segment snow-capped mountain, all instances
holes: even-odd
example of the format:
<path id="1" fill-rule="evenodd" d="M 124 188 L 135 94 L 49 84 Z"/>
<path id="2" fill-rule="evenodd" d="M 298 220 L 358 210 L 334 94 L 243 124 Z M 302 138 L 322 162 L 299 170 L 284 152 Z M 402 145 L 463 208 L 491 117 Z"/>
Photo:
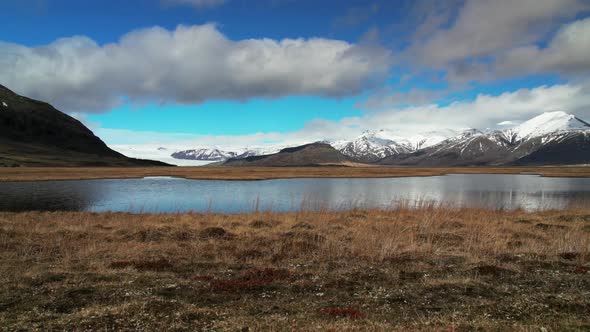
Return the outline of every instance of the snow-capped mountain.
<path id="1" fill-rule="evenodd" d="M 335 148 L 345 155 L 359 161 L 368 162 L 372 162 L 392 155 L 410 152 L 412 151 L 406 142 L 396 142 L 393 137 L 383 130 L 378 132 L 366 132 L 351 141 L 339 141 L 332 144 Z"/>
<path id="2" fill-rule="evenodd" d="M 244 158 L 261 155 L 275 153 L 281 150 L 284 147 L 274 146 L 267 147 L 223 149 L 219 148 L 201 148 L 182 150 L 172 153 L 171 156 L 176 159 L 189 160 L 212 161 L 224 161 L 229 159 Z"/>
<path id="3" fill-rule="evenodd" d="M 437 144 L 457 134 L 457 131 L 449 130 L 427 132 L 408 136 L 400 136 L 390 131 L 382 129 L 376 132 L 367 131 L 351 141 L 340 141 L 332 143 L 333 146 L 345 155 L 350 157 L 354 160 L 361 162 L 374 162 L 383 158 L 395 155 L 409 153 Z"/>
<path id="4" fill-rule="evenodd" d="M 505 130 L 488 130 L 482 131 L 473 129 L 465 131 L 456 136 L 445 140 L 435 145 L 410 153 L 389 156 L 379 161 L 380 164 L 397 165 L 444 166 L 479 165 L 532 164 L 585 164 L 590 163 L 590 124 L 572 115 L 562 112 L 548 112 L 540 115 L 513 128 Z"/>
<path id="5" fill-rule="evenodd" d="M 445 129 L 445 130 L 425 132 L 409 136 L 404 138 L 405 142 L 411 149 L 415 151 L 424 148 L 435 145 L 453 136 L 457 135 L 457 131 L 449 129 Z"/>
<path id="6" fill-rule="evenodd" d="M 239 155 L 235 152 L 222 151 L 216 148 L 201 148 L 199 149 L 178 151 L 171 154 L 172 157 L 178 159 L 192 160 L 196 160 L 219 161 L 234 158 Z"/>
<path id="7" fill-rule="evenodd" d="M 110 147 L 114 150 L 127 156 L 134 158 L 156 160 L 161 161 L 172 165 L 183 166 L 202 166 L 210 163 L 213 161 L 186 160 L 173 158 L 171 155 L 178 150 L 178 147 L 161 146 L 160 144 L 131 144 L 127 145 L 111 145 Z"/>
<path id="8" fill-rule="evenodd" d="M 192 148 L 186 142 L 181 145 L 157 145 L 153 144 L 129 145 L 112 145 L 111 148 L 125 155 L 140 158 L 156 160 L 179 166 L 202 166 L 216 162 L 234 158 L 245 158 L 251 156 L 276 153 L 286 146 L 281 145 L 243 148 L 234 146 L 218 147 L 202 147 Z"/>
<path id="9" fill-rule="evenodd" d="M 587 130 L 590 128 L 590 124 L 580 119 L 575 116 L 561 111 L 544 113 L 517 126 L 511 129 L 505 131 L 506 135 L 515 141 L 519 141 L 524 139 L 537 137 L 553 133 L 558 133 L 566 131 L 581 131 Z"/>
<path id="10" fill-rule="evenodd" d="M 382 129 L 374 132 L 367 131 L 352 140 L 330 141 L 325 141 L 345 155 L 356 161 L 368 163 L 373 162 L 389 156 L 413 152 L 436 144 L 458 133 L 452 130 L 445 130 L 428 132 L 406 136 L 400 136 L 388 130 Z M 202 147 L 190 149 L 178 149 L 170 155 L 175 159 L 186 160 L 210 161 L 212 162 L 243 158 L 254 156 L 266 155 L 276 153 L 285 148 L 291 146 L 283 144 L 270 146 L 241 148 L 233 147 Z"/>
<path id="11" fill-rule="evenodd" d="M 576 116 L 562 112 L 547 112 L 511 128 L 503 130 L 490 130 L 466 129 L 458 131 L 449 129 L 403 136 L 389 130 L 367 131 L 352 140 L 326 142 L 353 161 L 391 165 L 412 165 L 435 166 L 529 164 L 590 164 L 590 124 Z M 282 144 L 253 147 L 220 146 L 212 147 L 194 147 L 151 146 L 143 148 L 120 146 L 114 148 L 118 151 L 134 157 L 155 159 L 179 165 L 203 165 L 208 163 L 257 156 L 274 154 L 293 145 Z"/>
<path id="12" fill-rule="evenodd" d="M 573 115 L 563 112 L 546 112 L 512 128 L 504 130 L 489 130 L 467 129 L 460 131 L 447 130 L 418 134 L 407 137 L 399 136 L 389 131 L 367 132 L 349 142 L 343 141 L 337 142 L 333 145 L 344 154 L 358 161 L 371 163 L 384 159 L 381 163 L 391 164 L 452 165 L 470 165 L 503 164 L 515 161 L 532 153 L 549 144 L 559 144 L 563 145 L 566 140 L 570 140 L 579 135 L 590 135 L 590 124 Z"/>

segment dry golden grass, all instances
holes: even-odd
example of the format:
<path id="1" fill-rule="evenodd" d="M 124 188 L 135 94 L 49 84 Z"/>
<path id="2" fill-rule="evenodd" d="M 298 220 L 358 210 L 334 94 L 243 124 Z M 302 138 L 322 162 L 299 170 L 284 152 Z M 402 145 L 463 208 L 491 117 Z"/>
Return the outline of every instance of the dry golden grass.
<path id="1" fill-rule="evenodd" d="M 338 212 L 260 213 L 231 215 L 215 214 L 40 213 L 0 213 L 0 326 L 6 331 L 27 330 L 107 331 L 115 330 L 160 330 L 183 331 L 206 330 L 294 330 L 309 331 L 372 330 L 376 331 L 407 330 L 469 331 L 478 329 L 538 331 L 584 330 L 590 328 L 590 209 L 528 213 L 520 211 L 461 210 L 439 208 L 399 209 L 394 211 L 358 210 Z"/>
<path id="2" fill-rule="evenodd" d="M 0 181 L 66 180 L 77 179 L 126 178 L 139 178 L 147 176 L 171 176 L 192 179 L 243 180 L 257 180 L 287 178 L 375 178 L 419 176 L 429 176 L 451 174 L 509 174 L 532 173 L 550 177 L 590 177 L 590 167 L 577 166 L 547 167 L 453 167 L 449 168 L 423 167 L 383 167 L 379 166 L 329 167 L 324 167 L 92 167 L 30 167 L 0 168 Z"/>

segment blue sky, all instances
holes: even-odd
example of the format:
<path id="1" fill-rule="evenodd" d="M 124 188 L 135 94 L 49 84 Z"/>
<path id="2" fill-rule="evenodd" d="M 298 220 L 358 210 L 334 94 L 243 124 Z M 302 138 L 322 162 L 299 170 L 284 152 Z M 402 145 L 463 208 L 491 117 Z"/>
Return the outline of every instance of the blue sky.
<path id="1" fill-rule="evenodd" d="M 156 26 L 173 29 L 179 24 L 192 25 L 213 22 L 218 23 L 225 34 L 233 39 L 260 38 L 280 39 L 290 37 L 326 37 L 356 41 L 371 27 L 386 26 L 402 18 L 406 14 L 402 10 L 411 6 L 412 1 L 391 2 L 387 1 L 376 2 L 331 0 L 314 1 L 308 0 L 239 0 L 227 1 L 217 6 L 191 6 L 189 0 L 183 5 L 183 1 L 165 0 L 130 0 L 126 1 L 108 0 L 91 0 L 87 1 L 65 0 L 4 0 L 0 17 L 4 27 L 18 27 L 19 32 L 16 36 L 13 29 L 1 29 L 0 40 L 17 42 L 27 45 L 40 45 L 49 43 L 58 38 L 79 35 L 88 36 L 100 43 L 115 42 L 124 34 L 135 29 Z M 379 11 L 356 15 L 350 13 L 356 9 L 362 11 L 378 3 Z"/>
<path id="2" fill-rule="evenodd" d="M 256 99 L 246 102 L 213 101 L 195 105 L 163 105 L 153 104 L 137 107 L 129 104 L 104 114 L 90 116 L 91 120 L 99 122 L 106 127 L 116 129 L 129 129 L 141 131 L 155 131 L 172 133 L 176 132 L 185 133 L 217 135 L 242 135 L 259 131 L 277 131 L 282 132 L 296 130 L 303 127 L 307 121 L 317 118 L 336 120 L 348 116 L 357 116 L 361 114 L 359 110 L 355 108 L 355 98 L 338 99 L 334 100 L 324 98 L 304 97 L 284 97 L 276 100 Z"/>
<path id="3" fill-rule="evenodd" d="M 571 99 L 585 95 L 590 54 L 590 3 L 586 0 L 409 0 L 405 1 L 279 0 L 87 0 L 4 0 L 0 5 L 0 83 L 19 93 L 46 101 L 86 122 L 106 142 L 114 145 L 141 141 L 157 143 L 151 134 L 187 134 L 197 140 L 206 137 L 230 137 L 251 142 L 249 135 L 269 134 L 263 140 L 303 141 L 321 138 L 346 138 L 377 125 L 396 130 L 428 130 L 439 127 L 492 126 L 501 119 L 516 121 L 555 107 L 578 112 L 586 108 L 578 99 L 565 103 L 564 93 Z M 524 94 L 545 101 L 546 108 L 525 109 L 517 102 Z"/>

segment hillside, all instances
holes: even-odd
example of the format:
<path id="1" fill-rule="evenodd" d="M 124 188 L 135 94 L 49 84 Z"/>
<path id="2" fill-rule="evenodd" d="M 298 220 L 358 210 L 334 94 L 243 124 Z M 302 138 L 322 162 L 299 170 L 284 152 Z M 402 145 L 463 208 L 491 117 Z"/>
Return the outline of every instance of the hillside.
<path id="1" fill-rule="evenodd" d="M 167 164 L 154 161 L 129 158 L 111 149 L 79 121 L 57 110 L 47 103 L 23 97 L 0 85 L 0 166 L 163 166 Z"/>
<path id="2" fill-rule="evenodd" d="M 244 158 L 234 159 L 230 159 L 221 164 L 223 166 L 303 166 L 336 165 L 350 162 L 350 159 L 334 148 L 330 145 L 325 143 L 314 143 L 295 147 L 282 149 L 278 153 L 258 156 L 252 156 Z"/>
<path id="3" fill-rule="evenodd" d="M 590 164 L 590 131 L 582 133 L 565 133 L 556 137 L 554 141 L 545 143 L 537 150 L 513 162 L 514 165 L 558 165 L 567 164 L 571 165 L 582 164 Z"/>

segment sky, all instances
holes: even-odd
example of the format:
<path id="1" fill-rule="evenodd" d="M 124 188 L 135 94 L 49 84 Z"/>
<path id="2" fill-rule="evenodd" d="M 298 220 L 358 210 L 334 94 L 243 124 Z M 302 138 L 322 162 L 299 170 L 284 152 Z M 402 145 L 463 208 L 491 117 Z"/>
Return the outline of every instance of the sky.
<path id="1" fill-rule="evenodd" d="M 292 145 L 322 140 L 350 139 L 366 130 L 388 129 L 402 135 L 446 129 L 477 128 L 499 128 L 508 123 L 515 124 L 547 111 L 565 111 L 590 120 L 590 0 L 370 0 L 366 1 L 320 0 L 1 0 L 0 5 L 0 83 L 22 95 L 45 101 L 81 120 L 109 145 L 225 146 Z"/>

